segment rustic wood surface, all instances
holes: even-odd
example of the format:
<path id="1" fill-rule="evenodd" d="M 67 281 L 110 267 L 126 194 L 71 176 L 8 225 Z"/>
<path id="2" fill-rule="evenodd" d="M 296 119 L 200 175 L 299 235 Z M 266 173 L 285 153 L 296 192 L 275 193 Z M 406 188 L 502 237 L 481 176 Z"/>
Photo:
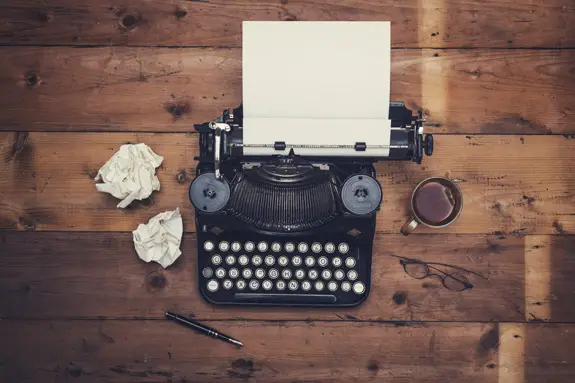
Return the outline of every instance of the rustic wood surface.
<path id="1" fill-rule="evenodd" d="M 293 322 L 262 322 L 222 321 L 207 323 L 226 330 L 229 334 L 244 340 L 247 346 L 242 351 L 193 333 L 186 329 L 163 321 L 120 321 L 116 320 L 74 321 L 17 321 L 5 320 L 0 323 L 0 336 L 22 339 L 18 349 L 4 347 L 0 349 L 0 380 L 23 382 L 54 381 L 159 382 L 210 382 L 219 381 L 252 382 L 374 382 L 494 382 L 565 382 L 571 379 L 574 360 L 575 329 L 573 325 L 545 325 L 533 324 L 518 326 L 477 323 L 434 323 L 403 326 L 375 323 Z M 54 344 L 59 344 L 60 352 L 54 353 Z"/>
<path id="2" fill-rule="evenodd" d="M 197 1 L 123 0 L 119 1 L 63 0 L 47 2 L 36 0 L 32 1 L 4 0 L 0 6 L 0 42 L 13 44 L 117 45 L 210 46 L 237 46 L 241 44 L 241 21 L 246 20 L 275 20 L 296 21 L 337 20 L 392 21 L 392 39 L 395 47 L 575 47 L 575 36 L 572 32 L 575 19 L 575 8 L 572 3 L 558 0 L 544 0 L 504 2 L 493 0 L 470 2 L 462 0 L 431 0 L 427 1 L 409 0 L 398 2 L 392 0 L 374 1 L 350 0 L 345 1 L 295 0 L 261 1 L 253 2 L 233 0 Z"/>
<path id="3" fill-rule="evenodd" d="M 341 320 L 436 321 L 440 320 L 515 321 L 542 319 L 568 321 L 574 318 L 574 309 L 567 304 L 575 273 L 566 257 L 575 245 L 575 239 L 564 243 L 553 239 L 549 246 L 553 248 L 551 263 L 555 289 L 548 293 L 555 297 L 549 308 L 555 313 L 551 318 L 539 318 L 526 310 L 525 283 L 525 239 L 512 236 L 456 235 L 421 235 L 405 238 L 401 235 L 378 235 L 375 241 L 372 271 L 373 285 L 368 302 L 352 309 L 291 309 L 221 308 L 208 305 L 197 293 L 196 241 L 194 235 L 185 235 L 182 246 L 183 256 L 171 267 L 165 270 L 158 265 L 139 262 L 133 247 L 131 233 L 46 233 L 10 232 L 2 235 L 3 268 L 0 272 L 0 291 L 6 291 L 0 304 L 0 318 L 34 318 L 38 319 L 82 317 L 145 318 L 162 318 L 165 311 L 184 312 L 201 319 L 248 319 Z M 444 263 L 466 268 L 482 274 L 486 279 L 467 274 L 475 288 L 460 294 L 445 289 L 437 278 L 419 280 L 409 277 L 394 255 Z M 563 307 L 556 316 L 554 307 Z M 560 247 L 555 250 L 554 243 L 560 243 Z"/>
<path id="4" fill-rule="evenodd" d="M 0 227 L 8 229 L 33 230 L 85 230 L 130 231 L 157 213 L 178 207 L 182 210 L 186 232 L 194 231 L 193 209 L 189 201 L 188 187 L 194 176 L 194 157 L 197 153 L 197 134 L 101 133 L 24 133 L 0 132 L 0 171 L 7 176 L 0 179 Z M 403 162 L 380 162 L 376 167 L 385 200 L 378 215 L 377 230 L 383 233 L 398 233 L 408 214 L 409 193 L 420 180 L 435 175 L 449 176 L 459 182 L 465 197 L 464 212 L 457 222 L 440 232 L 465 233 L 560 234 L 575 233 L 575 176 L 573 158 L 575 139 L 558 136 L 511 136 L 481 135 L 477 136 L 447 135 L 436 138 L 436 152 L 421 165 Z M 146 200 L 124 210 L 114 208 L 119 201 L 107 194 L 96 192 L 93 178 L 99 169 L 120 146 L 127 142 L 145 142 L 166 159 L 157 172 L 163 188 Z M 438 232 L 421 226 L 416 232 Z"/>
<path id="5" fill-rule="evenodd" d="M 122 48 L 114 47 L 89 49 L 12 47 L 4 49 L 0 59 L 0 86 L 4 91 L 0 96 L 0 130 L 73 131 L 135 131 L 193 132 L 193 124 L 211 120 L 220 115 L 222 110 L 240 104 L 242 91 L 241 68 L 241 49 L 211 49 Z M 423 109 L 429 132 L 441 133 L 528 134 L 574 134 L 575 96 L 575 50 L 448 50 L 424 49 L 420 50 L 393 50 L 391 72 L 391 99 L 404 101 L 412 110 Z"/>
<path id="6" fill-rule="evenodd" d="M 575 7 L 570 1 L 542 0 L 508 2 L 448 0 L 369 1 L 107 0 L 4 0 L 0 5 L 0 293 L 0 382 L 214 382 L 449 382 L 546 383 L 567 382 L 575 380 L 575 309 L 572 304 L 575 287 Z M 425 114 L 427 131 L 436 134 L 436 152 L 420 165 L 404 162 L 382 162 L 376 166 L 385 199 L 379 214 L 374 248 L 371 295 L 365 304 L 353 309 L 222 308 L 204 303 L 197 291 L 194 215 L 186 193 L 196 171 L 197 138 L 192 124 L 207 121 L 241 102 L 241 20 L 392 20 L 391 98 Z M 95 191 L 93 176 L 121 144 L 144 142 L 166 158 L 158 173 L 163 190 L 125 210 L 116 209 L 117 199 Z M 408 193 L 422 178 L 441 174 L 458 181 L 466 199 L 463 214 L 453 226 L 440 230 L 421 228 L 407 238 L 397 233 L 408 215 Z M 155 214 L 180 206 L 186 230 L 180 259 L 169 269 L 139 261 L 134 251 L 130 232 Z M 415 280 L 405 274 L 395 255 L 461 266 L 483 274 L 489 279 L 469 276 L 475 288 L 458 294 L 445 289 L 437 279 Z M 246 343 L 241 351 L 166 321 L 162 315 L 167 309 L 193 316 Z"/>

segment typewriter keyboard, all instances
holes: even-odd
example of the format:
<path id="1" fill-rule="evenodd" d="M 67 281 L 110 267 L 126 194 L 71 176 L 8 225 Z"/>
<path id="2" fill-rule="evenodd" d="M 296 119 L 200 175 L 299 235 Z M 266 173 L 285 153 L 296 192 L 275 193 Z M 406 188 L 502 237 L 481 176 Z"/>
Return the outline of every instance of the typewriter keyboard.
<path id="1" fill-rule="evenodd" d="M 213 303 L 232 304 L 317 305 L 353 305 L 361 302 L 366 296 L 369 283 L 369 264 L 364 266 L 358 250 L 345 242 L 296 242 L 239 241 L 205 240 L 200 245 L 200 287 L 205 297 Z"/>

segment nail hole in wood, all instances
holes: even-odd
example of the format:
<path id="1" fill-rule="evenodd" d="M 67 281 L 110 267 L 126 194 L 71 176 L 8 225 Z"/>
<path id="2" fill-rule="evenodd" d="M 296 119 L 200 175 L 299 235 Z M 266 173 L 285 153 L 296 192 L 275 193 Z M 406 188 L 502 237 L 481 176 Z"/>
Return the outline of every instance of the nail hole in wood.
<path id="1" fill-rule="evenodd" d="M 137 25 L 139 21 L 139 19 L 136 15 L 132 14 L 125 14 L 120 20 L 120 26 L 123 28 L 130 30 L 134 29 Z"/>
<path id="2" fill-rule="evenodd" d="M 175 16 L 179 19 L 181 19 L 187 16 L 187 11 L 185 10 L 186 9 L 178 8 L 175 13 Z"/>

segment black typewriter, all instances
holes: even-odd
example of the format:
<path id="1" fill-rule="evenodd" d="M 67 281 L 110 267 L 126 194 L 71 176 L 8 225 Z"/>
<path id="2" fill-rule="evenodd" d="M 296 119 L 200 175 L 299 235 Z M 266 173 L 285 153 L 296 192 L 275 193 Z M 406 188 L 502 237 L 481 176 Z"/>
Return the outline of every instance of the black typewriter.
<path id="1" fill-rule="evenodd" d="M 243 107 L 224 111 L 221 117 L 211 122 L 194 125 L 199 134 L 200 155 L 196 178 L 190 186 L 189 195 L 196 212 L 197 243 L 199 288 L 203 297 L 210 303 L 231 305 L 348 306 L 358 305 L 366 299 L 370 290 L 372 248 L 378 210 L 384 197 L 373 164 L 379 160 L 411 160 L 420 164 L 424 153 L 431 156 L 433 149 L 433 136 L 423 134 L 421 113 L 415 115 L 401 103 L 390 103 L 389 115 L 392 122 L 389 158 L 308 156 L 297 155 L 298 148 L 283 142 L 269 143 L 270 147 L 286 155 L 254 156 L 244 154 L 246 147 L 242 139 Z M 366 151 L 366 143 L 354 143 L 353 150 Z"/>

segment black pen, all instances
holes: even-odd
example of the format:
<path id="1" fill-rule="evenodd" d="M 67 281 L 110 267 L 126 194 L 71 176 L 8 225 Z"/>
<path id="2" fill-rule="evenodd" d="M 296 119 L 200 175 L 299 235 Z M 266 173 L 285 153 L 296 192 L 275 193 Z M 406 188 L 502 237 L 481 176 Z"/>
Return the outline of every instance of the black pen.
<path id="1" fill-rule="evenodd" d="M 196 321 L 182 316 L 174 313 L 166 312 L 165 315 L 167 318 L 177 322 L 186 326 L 198 332 L 208 336 L 228 342 L 237 346 L 242 347 L 243 345 L 241 342 L 218 332 L 214 329 L 203 325 Z"/>

